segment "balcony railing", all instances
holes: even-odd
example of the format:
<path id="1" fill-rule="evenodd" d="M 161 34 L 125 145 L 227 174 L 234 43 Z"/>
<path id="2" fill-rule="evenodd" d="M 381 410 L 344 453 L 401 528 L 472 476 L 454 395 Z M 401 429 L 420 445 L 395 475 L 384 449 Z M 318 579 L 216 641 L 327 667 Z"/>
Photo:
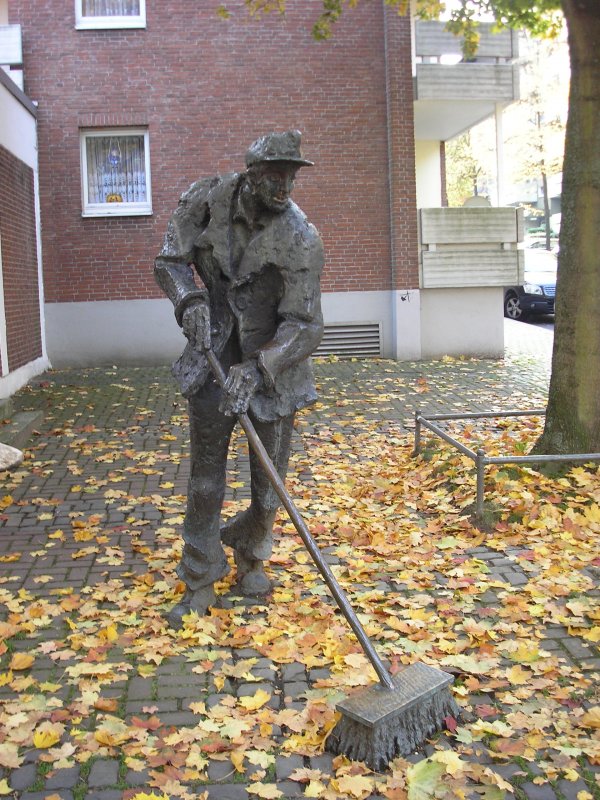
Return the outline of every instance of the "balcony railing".
<path id="1" fill-rule="evenodd" d="M 447 56 L 462 56 L 462 42 L 461 38 L 445 30 L 444 22 L 418 20 L 415 25 L 415 53 L 418 58 L 423 59 L 440 60 Z M 480 36 L 476 57 L 477 61 L 487 60 L 493 62 L 512 61 L 518 57 L 518 36 L 516 32 L 508 29 L 503 31 L 493 32 L 493 26 L 488 23 L 481 23 L 477 29 Z"/>
<path id="2" fill-rule="evenodd" d="M 490 100 L 500 103 L 512 102 L 518 98 L 518 70 L 514 62 L 518 54 L 517 34 L 512 30 L 493 33 L 491 24 L 482 24 L 479 29 L 480 41 L 476 56 L 468 61 L 462 60 L 461 39 L 446 31 L 442 22 L 417 21 L 415 28 L 416 82 L 416 100 L 438 99 L 443 100 Z"/>
<path id="3" fill-rule="evenodd" d="M 420 288 L 426 289 L 435 288 L 508 286 L 521 284 L 523 277 L 523 251 L 516 248 L 523 239 L 523 225 L 522 210 L 513 208 L 493 208 L 462 207 L 458 208 L 438 208 L 420 209 L 421 272 L 420 277 Z"/>
<path id="4" fill-rule="evenodd" d="M 519 73 L 515 60 L 518 55 L 518 41 L 516 32 L 510 30 L 494 33 L 490 24 L 481 24 L 479 45 L 475 58 L 467 60 L 462 58 L 462 40 L 445 30 L 443 22 L 415 21 L 415 130 L 417 138 L 447 140 L 493 114 L 497 106 L 504 106 L 519 99 Z"/>

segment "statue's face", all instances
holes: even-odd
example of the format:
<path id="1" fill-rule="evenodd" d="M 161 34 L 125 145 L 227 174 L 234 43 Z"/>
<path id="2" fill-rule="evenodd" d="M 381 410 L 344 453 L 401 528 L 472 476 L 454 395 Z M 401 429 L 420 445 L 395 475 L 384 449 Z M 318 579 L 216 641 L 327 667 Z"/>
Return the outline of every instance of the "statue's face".
<path id="1" fill-rule="evenodd" d="M 286 209 L 290 201 L 290 196 L 294 186 L 294 178 L 299 167 L 290 162 L 262 162 L 249 169 L 248 175 L 254 196 L 262 206 L 271 211 L 281 213 Z"/>

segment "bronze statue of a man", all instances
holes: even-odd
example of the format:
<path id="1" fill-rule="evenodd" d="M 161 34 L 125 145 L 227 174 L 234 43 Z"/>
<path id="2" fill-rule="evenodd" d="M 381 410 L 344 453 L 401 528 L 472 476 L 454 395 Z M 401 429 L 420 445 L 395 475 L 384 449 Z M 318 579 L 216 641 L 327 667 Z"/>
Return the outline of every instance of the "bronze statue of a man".
<path id="1" fill-rule="evenodd" d="M 174 305 L 175 316 L 189 342 L 173 369 L 189 405 L 191 460 L 182 559 L 176 570 L 187 587 L 183 598 L 166 615 L 171 627 L 181 627 L 182 617 L 193 609 L 203 615 L 215 599 L 213 584 L 229 571 L 222 543 L 234 547 L 238 590 L 245 595 L 262 596 L 272 588 L 262 565 L 272 552 L 272 528 L 279 500 L 254 454 L 250 453 L 251 499 L 249 507 L 221 526 L 220 519 L 225 490 L 227 453 L 237 414 L 247 412 L 282 479 L 286 474 L 295 412 L 317 399 L 309 356 L 322 338 L 323 324 L 320 303 L 320 277 L 324 260 L 322 243 L 317 231 L 290 197 L 298 168 L 313 165 L 300 154 L 300 131 L 267 134 L 254 141 L 246 155 L 246 171 L 197 181 L 182 197 L 169 223 L 163 247 L 155 262 L 155 277 Z M 222 390 L 211 373 L 205 354 L 210 347 L 217 354 L 228 377 Z"/>

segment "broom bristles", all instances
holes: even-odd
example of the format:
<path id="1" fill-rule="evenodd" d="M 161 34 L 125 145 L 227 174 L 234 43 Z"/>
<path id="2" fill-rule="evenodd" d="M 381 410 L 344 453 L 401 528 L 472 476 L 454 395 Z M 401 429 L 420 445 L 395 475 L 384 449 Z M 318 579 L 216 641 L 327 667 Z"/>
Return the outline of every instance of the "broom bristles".
<path id="1" fill-rule="evenodd" d="M 372 720 L 366 719 L 361 721 L 358 714 L 347 715 L 341 703 L 342 716 L 327 740 L 326 749 L 335 754 L 343 754 L 354 760 L 365 762 L 372 770 L 379 771 L 384 770 L 395 757 L 412 753 L 429 737 L 444 727 L 446 716 L 458 717 L 459 709 L 446 685 L 432 693 L 428 692 L 421 697 L 416 696 L 410 705 L 406 704 L 399 708 L 396 713 L 389 714 L 374 724 Z"/>

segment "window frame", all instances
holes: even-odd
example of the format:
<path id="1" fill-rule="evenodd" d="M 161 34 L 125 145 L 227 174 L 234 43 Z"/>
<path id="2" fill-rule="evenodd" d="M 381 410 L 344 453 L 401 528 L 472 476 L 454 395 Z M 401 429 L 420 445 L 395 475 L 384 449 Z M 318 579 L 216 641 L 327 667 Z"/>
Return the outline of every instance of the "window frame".
<path id="1" fill-rule="evenodd" d="M 152 215 L 152 200 L 149 139 L 149 129 L 145 127 L 123 127 L 119 128 L 86 128 L 80 130 L 80 154 L 82 217 L 144 216 Z M 127 202 L 93 203 L 89 201 L 88 184 L 87 153 L 87 139 L 96 138 L 127 137 L 125 136 L 144 136 L 144 166 L 146 181 L 146 190 L 147 200 L 143 202 Z"/>
<path id="2" fill-rule="evenodd" d="M 116 29 L 133 29 L 146 28 L 146 0 L 139 0 L 139 14 L 135 16 L 131 15 L 125 15 L 119 16 L 115 15 L 105 16 L 83 16 L 82 0 L 75 0 L 75 28 L 79 30 Z"/>

